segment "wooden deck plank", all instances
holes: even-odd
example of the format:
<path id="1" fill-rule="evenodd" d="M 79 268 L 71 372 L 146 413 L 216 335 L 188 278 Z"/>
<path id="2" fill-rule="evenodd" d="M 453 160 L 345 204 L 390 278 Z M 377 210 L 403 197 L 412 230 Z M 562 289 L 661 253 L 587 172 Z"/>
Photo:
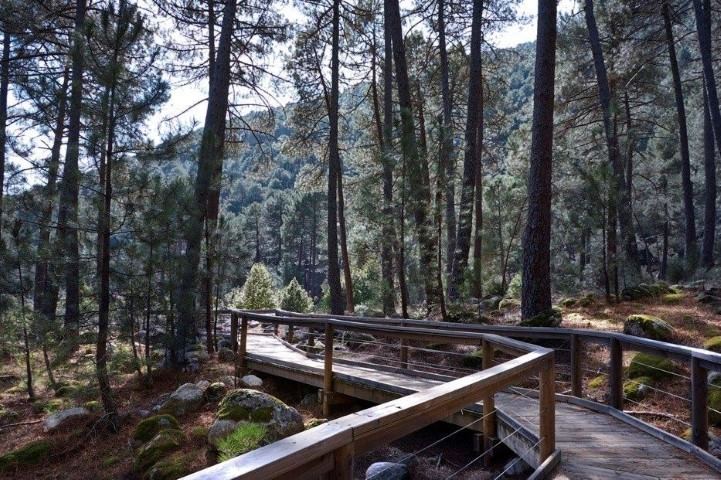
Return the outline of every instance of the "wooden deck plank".
<path id="1" fill-rule="evenodd" d="M 693 456 L 634 427 L 608 415 L 591 411 L 580 406 L 556 402 L 556 447 L 562 451 L 562 459 L 555 475 L 556 479 L 618 479 L 641 480 L 674 479 L 721 479 L 720 474 Z M 359 388 L 380 389 L 397 395 L 401 395 L 423 390 L 444 382 L 438 380 L 409 375 L 398 372 L 376 370 L 370 367 L 334 363 L 333 371 L 343 383 L 355 384 Z M 276 362 L 276 369 L 293 369 L 304 372 L 309 376 L 323 376 L 323 361 L 311 358 L 290 349 L 273 337 L 265 335 L 248 335 L 247 351 L 256 362 Z M 538 403 L 536 399 L 502 391 L 495 396 L 496 407 L 533 432 L 538 433 Z M 317 378 L 313 384 L 318 385 Z"/>

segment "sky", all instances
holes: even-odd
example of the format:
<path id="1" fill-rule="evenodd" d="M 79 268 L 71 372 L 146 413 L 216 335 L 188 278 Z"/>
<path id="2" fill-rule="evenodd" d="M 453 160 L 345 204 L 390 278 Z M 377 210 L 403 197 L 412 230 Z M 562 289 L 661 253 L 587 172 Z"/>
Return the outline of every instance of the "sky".
<path id="1" fill-rule="evenodd" d="M 200 85 L 189 85 L 173 88 L 169 102 L 149 123 L 151 129 L 150 136 L 156 140 L 160 138 L 163 129 L 169 125 L 162 121 L 166 118 L 176 118 L 183 123 L 189 123 L 195 120 L 199 124 L 203 123 L 206 106 L 204 102 L 192 107 L 207 95 L 207 87 L 204 83 Z M 499 48 L 507 48 L 535 40 L 536 32 L 536 22 L 537 0 L 523 0 L 518 7 L 519 16 L 527 17 L 529 21 L 522 24 L 516 24 L 496 34 L 490 41 Z M 558 12 L 569 12 L 575 8 L 575 0 L 559 0 Z M 279 94 L 278 98 L 282 104 L 292 99 L 288 95 Z M 292 22 L 293 11 L 289 11 L 287 15 Z"/>

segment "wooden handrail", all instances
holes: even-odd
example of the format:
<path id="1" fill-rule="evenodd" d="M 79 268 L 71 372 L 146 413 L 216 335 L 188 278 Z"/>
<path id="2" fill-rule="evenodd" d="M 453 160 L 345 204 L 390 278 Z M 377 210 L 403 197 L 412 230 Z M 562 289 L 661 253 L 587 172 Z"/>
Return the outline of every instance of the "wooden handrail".
<path id="1" fill-rule="evenodd" d="M 366 452 L 448 417 L 469 405 L 484 399 L 490 399 L 484 406 L 484 416 L 493 405 L 493 395 L 500 390 L 538 373 L 543 378 L 550 379 L 551 391 L 553 387 L 553 350 L 529 345 L 529 351 L 518 357 L 475 373 L 329 422 L 187 476 L 186 480 L 241 480 L 283 478 L 308 478 L 330 472 L 333 478 L 352 478 L 352 456 Z M 539 415 L 547 417 L 540 419 L 538 465 L 542 464 L 555 453 L 554 395 L 544 395 L 540 401 Z M 334 322 L 326 323 L 325 388 L 332 389 L 332 376 L 328 375 L 328 366 L 332 361 Z M 241 355 L 246 344 L 241 338 Z M 246 313 L 241 313 L 241 318 L 246 321 Z M 486 338 L 488 346 L 492 342 Z"/>
<path id="2" fill-rule="evenodd" d="M 568 341 L 570 346 L 571 393 L 574 397 L 583 398 L 581 361 L 584 344 L 591 343 L 607 345 L 610 353 L 608 391 L 608 404 L 619 411 L 623 411 L 623 350 L 638 350 L 673 359 L 687 364 L 691 375 L 691 407 L 692 443 L 703 449 L 708 449 L 707 386 L 707 371 L 721 371 L 721 354 L 698 348 L 664 342 L 620 333 L 582 329 L 482 325 L 387 317 L 364 317 L 344 315 L 310 314 L 300 314 L 277 309 L 251 312 L 234 309 L 225 309 L 220 312 L 243 315 L 266 322 L 275 321 L 285 323 L 299 321 L 298 325 L 322 327 L 329 321 L 339 329 L 372 332 L 401 339 L 401 365 L 407 364 L 407 340 L 419 340 L 436 342 L 451 341 L 458 343 L 476 344 L 487 338 L 497 348 L 512 354 L 530 348 L 528 343 L 515 341 L 511 338 L 536 339 L 552 339 Z"/>

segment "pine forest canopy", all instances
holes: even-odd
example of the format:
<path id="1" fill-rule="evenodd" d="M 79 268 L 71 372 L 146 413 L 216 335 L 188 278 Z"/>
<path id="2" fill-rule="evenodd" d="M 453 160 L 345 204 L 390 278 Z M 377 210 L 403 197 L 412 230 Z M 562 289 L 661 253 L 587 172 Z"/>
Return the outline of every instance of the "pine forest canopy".
<path id="1" fill-rule="evenodd" d="M 84 334 L 96 335 L 96 371 L 103 405 L 112 426 L 119 423 L 108 371 L 108 339 L 143 331 L 147 349 L 163 350 L 166 365 L 182 367 L 192 346 L 201 341 L 209 353 L 218 351 L 216 309 L 226 305 L 395 316 L 429 317 L 454 321 L 504 298 L 520 300 L 519 322 L 555 322 L 554 298 L 585 291 L 603 295 L 612 304 L 644 283 L 664 280 L 670 283 L 720 276 L 717 179 L 721 133 L 718 78 L 721 67 L 721 2 L 714 0 L 604 1 L 578 0 L 558 11 L 555 0 L 538 0 L 537 41 L 507 47 L 496 44 L 501 33 L 521 29 L 527 22 L 517 7 L 537 2 L 491 0 L 295 0 L 291 3 L 269 0 L 1 0 L 0 19 L 3 41 L 0 74 L 0 316 L 2 336 L 22 338 L 25 350 L 68 342 Z M 178 90 L 208 92 L 194 107 L 205 115 L 197 125 L 184 117 L 162 118 Z"/>

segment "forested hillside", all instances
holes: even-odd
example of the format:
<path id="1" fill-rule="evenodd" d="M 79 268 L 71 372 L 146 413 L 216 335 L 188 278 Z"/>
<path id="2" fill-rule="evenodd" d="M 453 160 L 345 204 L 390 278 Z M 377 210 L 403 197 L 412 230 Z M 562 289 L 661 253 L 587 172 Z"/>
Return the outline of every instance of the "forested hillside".
<path id="1" fill-rule="evenodd" d="M 211 381 L 238 372 L 237 344 L 225 308 L 386 318 L 397 317 L 477 324 L 622 330 L 630 317 L 650 312 L 677 332 L 663 340 L 713 349 L 721 330 L 721 216 L 717 213 L 721 135 L 721 1 L 561 0 L 293 0 L 0 0 L 0 358 L 0 445 L 8 425 L 8 448 L 0 446 L 0 470 L 33 479 L 34 470 L 22 471 L 22 450 L 57 409 L 83 408 L 104 433 L 100 445 L 76 447 L 90 458 L 109 446 L 113 433 L 128 436 L 183 383 L 202 386 L 203 408 L 220 403 L 227 385 L 208 398 Z M 199 430 L 189 471 L 227 457 L 207 436 L 210 419 L 200 415 L 183 425 Z M 158 458 L 144 465 L 136 443 L 112 473 L 150 479 Z M 295 335 L 290 328 L 284 338 L 296 349 L 317 354 L 312 328 Z M 87 425 L 41 447 L 42 454 L 63 457 L 56 448 L 89 432 Z M 281 335 L 266 325 L 254 325 L 257 334 Z"/>

